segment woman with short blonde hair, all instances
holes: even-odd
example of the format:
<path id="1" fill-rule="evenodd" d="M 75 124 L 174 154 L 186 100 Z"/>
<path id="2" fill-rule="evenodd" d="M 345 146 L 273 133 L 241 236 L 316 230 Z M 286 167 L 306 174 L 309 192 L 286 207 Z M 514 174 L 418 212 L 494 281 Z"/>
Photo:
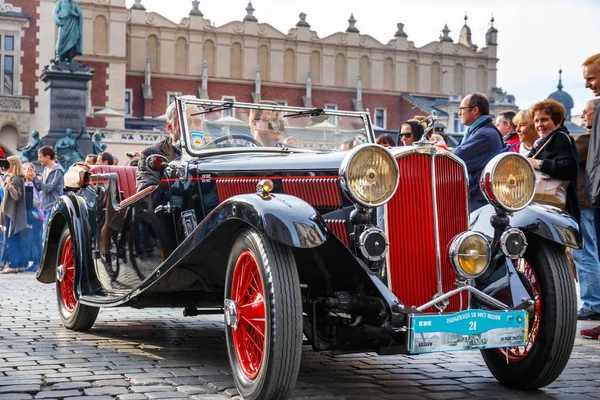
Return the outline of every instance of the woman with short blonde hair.
<path id="1" fill-rule="evenodd" d="M 536 140 L 539 139 L 539 135 L 535 128 L 535 125 L 531 114 L 529 110 L 522 110 L 517 113 L 513 119 L 513 123 L 517 126 L 515 130 L 520 140 L 519 142 L 510 146 L 509 151 L 512 152 L 517 152 L 526 157 L 528 156 L 531 151 Z"/>

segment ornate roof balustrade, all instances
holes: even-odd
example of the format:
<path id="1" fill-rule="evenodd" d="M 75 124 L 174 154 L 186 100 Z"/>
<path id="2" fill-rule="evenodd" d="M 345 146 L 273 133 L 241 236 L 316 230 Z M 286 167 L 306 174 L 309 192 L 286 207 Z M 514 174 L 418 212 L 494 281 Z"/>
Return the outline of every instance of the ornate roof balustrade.
<path id="1" fill-rule="evenodd" d="M 98 132 L 103 135 L 102 143 L 111 144 L 137 144 L 147 146 L 164 139 L 169 135 L 165 132 L 157 131 L 131 130 L 123 129 L 110 129 L 102 128 L 96 129 L 88 127 L 87 132 L 91 137 Z"/>

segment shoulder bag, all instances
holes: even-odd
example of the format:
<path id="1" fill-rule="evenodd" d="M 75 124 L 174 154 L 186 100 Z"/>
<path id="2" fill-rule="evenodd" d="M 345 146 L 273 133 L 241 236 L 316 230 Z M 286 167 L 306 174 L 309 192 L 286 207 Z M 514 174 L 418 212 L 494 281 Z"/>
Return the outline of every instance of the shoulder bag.
<path id="1" fill-rule="evenodd" d="M 533 200 L 538 203 L 549 205 L 563 209 L 565 208 L 567 195 L 567 189 L 570 182 L 552 177 L 538 170 L 535 170 L 537 186 Z M 551 141 L 554 138 L 551 138 L 545 142 L 535 154 L 532 158 L 536 158 Z M 565 133 L 563 132 L 556 132 L 555 135 L 561 133 Z"/>

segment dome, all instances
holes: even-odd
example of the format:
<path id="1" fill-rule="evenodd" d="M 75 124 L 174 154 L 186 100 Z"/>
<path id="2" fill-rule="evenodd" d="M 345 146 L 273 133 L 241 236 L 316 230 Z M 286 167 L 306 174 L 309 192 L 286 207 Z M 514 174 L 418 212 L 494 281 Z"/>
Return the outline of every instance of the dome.
<path id="1" fill-rule="evenodd" d="M 558 90 L 552 93 L 548 96 L 548 99 L 553 99 L 560 103 L 565 107 L 566 113 L 566 121 L 571 121 L 571 110 L 574 106 L 574 102 L 572 96 L 568 93 L 562 90 L 563 89 L 562 80 L 562 68 L 559 71 L 559 82 L 557 86 Z"/>
<path id="2" fill-rule="evenodd" d="M 566 92 L 561 90 L 557 90 L 549 95 L 547 99 L 553 99 L 557 101 L 563 105 L 566 109 L 572 109 L 574 106 L 574 102 L 572 96 L 570 95 Z"/>

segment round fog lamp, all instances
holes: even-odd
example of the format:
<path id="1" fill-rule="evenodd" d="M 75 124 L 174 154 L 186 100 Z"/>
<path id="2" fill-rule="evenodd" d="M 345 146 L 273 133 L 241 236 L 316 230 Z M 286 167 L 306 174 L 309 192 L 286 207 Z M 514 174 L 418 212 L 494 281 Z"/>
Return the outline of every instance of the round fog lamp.
<path id="1" fill-rule="evenodd" d="M 475 232 L 465 232 L 456 236 L 451 243 L 449 253 L 451 263 L 457 273 L 466 278 L 471 279 L 480 276 L 487 268 L 489 264 L 491 256 L 491 250 L 487 239 L 481 233 Z"/>
<path id="2" fill-rule="evenodd" d="M 378 261 L 384 258 L 387 252 L 388 246 L 389 243 L 385 234 L 381 229 L 373 227 L 366 230 L 359 236 L 359 249 L 365 258 L 371 261 Z"/>
<path id="3" fill-rule="evenodd" d="M 513 259 L 517 259 L 522 256 L 525 252 L 528 244 L 526 238 L 524 234 L 521 230 L 514 228 L 510 228 L 503 233 L 500 238 L 500 247 L 503 252 L 508 258 Z"/>

